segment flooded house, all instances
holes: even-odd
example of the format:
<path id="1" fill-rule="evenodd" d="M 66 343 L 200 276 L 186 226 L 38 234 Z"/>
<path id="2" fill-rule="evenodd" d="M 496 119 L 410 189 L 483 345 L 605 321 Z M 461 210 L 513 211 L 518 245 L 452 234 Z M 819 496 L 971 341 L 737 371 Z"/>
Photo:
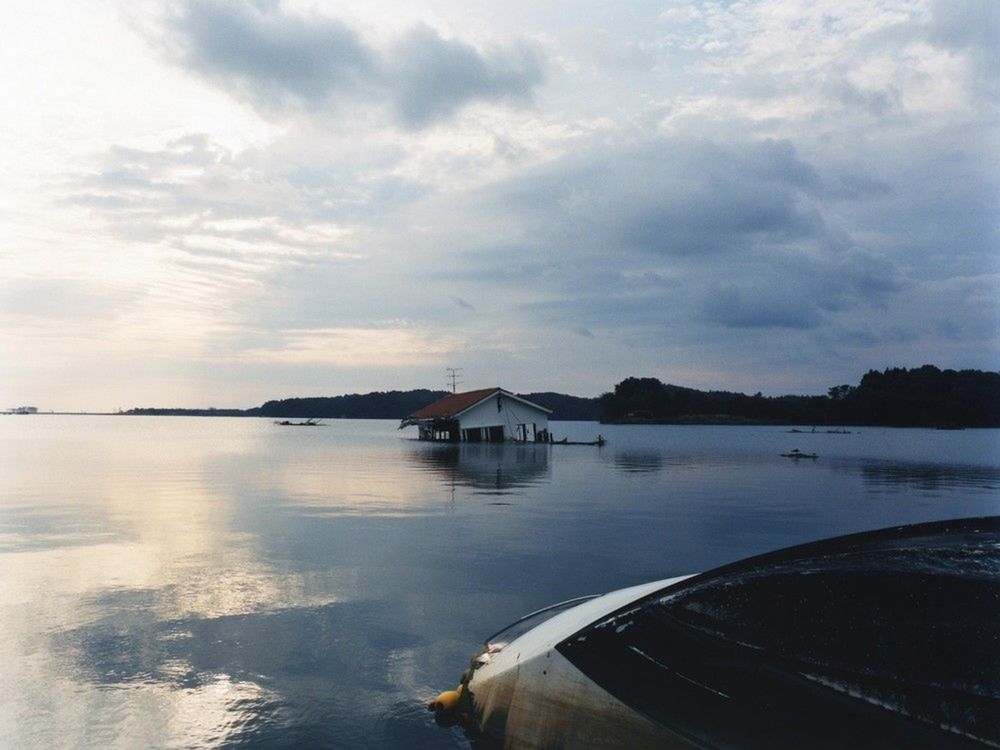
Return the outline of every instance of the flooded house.
<path id="1" fill-rule="evenodd" d="M 498 387 L 449 394 L 406 417 L 400 422 L 400 428 L 417 425 L 420 439 L 447 442 L 501 442 L 510 440 L 520 442 L 549 442 L 548 418 L 552 411 Z"/>

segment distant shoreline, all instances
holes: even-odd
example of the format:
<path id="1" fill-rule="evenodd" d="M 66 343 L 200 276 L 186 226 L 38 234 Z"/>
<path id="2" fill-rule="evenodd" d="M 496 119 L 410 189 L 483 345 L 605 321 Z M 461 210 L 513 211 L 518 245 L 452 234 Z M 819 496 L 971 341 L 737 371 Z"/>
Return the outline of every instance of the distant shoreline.
<path id="1" fill-rule="evenodd" d="M 1000 425 L 981 425 L 959 426 L 877 424 L 873 423 L 829 424 L 816 424 L 797 422 L 771 421 L 759 421 L 719 418 L 715 415 L 689 415 L 675 420 L 626 419 L 614 421 L 603 421 L 595 419 L 556 418 L 552 422 L 588 422 L 613 426 L 665 426 L 688 427 L 714 426 L 733 427 L 770 427 L 803 428 L 792 430 L 795 434 L 804 435 L 852 434 L 863 429 L 885 428 L 892 429 L 920 429 L 940 431 L 958 431 L 984 429 L 1000 429 Z M 158 413 L 140 413 L 135 410 L 116 412 L 78 412 L 48 411 L 25 415 L 3 413 L 3 416 L 84 416 L 139 417 L 238 418 L 258 419 L 272 421 L 274 416 L 247 413 L 246 409 L 239 413 L 222 413 L 231 410 L 170 409 L 166 410 L 154 410 Z M 375 421 L 397 421 L 396 417 L 368 416 L 317 417 L 321 420 L 342 421 L 366 420 Z"/>
<path id="2" fill-rule="evenodd" d="M 592 421 L 604 424 L 728 425 L 822 427 L 917 427 L 943 429 L 1000 428 L 1000 372 L 973 370 L 942 370 L 929 364 L 913 369 L 894 368 L 866 373 L 857 386 L 840 385 L 829 388 L 827 395 L 801 396 L 765 396 L 723 391 L 706 391 L 663 383 L 657 379 L 629 377 L 599 397 L 591 398 L 551 392 L 515 394 L 548 410 L 552 421 Z M 272 400 L 248 409 L 226 408 L 139 407 L 117 412 L 38 412 L 82 415 L 253 417 L 279 419 L 401 419 L 448 395 L 450 391 L 417 389 L 324 397 L 303 397 Z"/>

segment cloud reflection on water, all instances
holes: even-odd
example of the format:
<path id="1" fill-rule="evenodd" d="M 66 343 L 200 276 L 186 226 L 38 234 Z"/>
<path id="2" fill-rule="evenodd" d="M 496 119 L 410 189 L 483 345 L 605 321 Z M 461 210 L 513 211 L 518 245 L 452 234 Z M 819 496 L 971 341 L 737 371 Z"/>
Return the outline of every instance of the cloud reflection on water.
<path id="1" fill-rule="evenodd" d="M 168 620 L 145 617 L 140 608 L 114 607 L 133 616 L 108 616 L 101 621 L 51 635 L 49 652 L 61 661 L 61 674 L 71 676 L 77 684 L 97 686 L 98 702 L 86 716 L 79 718 L 81 735 L 119 737 L 118 746 L 214 747 L 245 743 L 263 747 L 344 741 L 357 745 L 365 733 L 360 726 L 329 725 L 329 716 L 345 711 L 368 717 L 379 704 L 388 712 L 401 701 L 412 704 L 415 692 L 428 689 L 416 682 L 414 665 L 406 666 L 417 644 L 413 637 L 395 629 L 384 602 L 344 602 L 218 617 L 196 617 Z M 147 736 L 135 723 L 158 728 L 159 736 Z M 121 599 L 134 599 L 133 592 L 120 592 Z"/>
<path id="2" fill-rule="evenodd" d="M 234 430 L 219 444 L 211 433 L 191 430 L 193 422 L 160 422 L 160 434 L 142 434 L 151 424 L 117 419 L 112 428 L 122 439 L 108 441 L 102 424 L 91 423 L 95 433 L 61 440 L 58 423 L 52 419 L 24 425 L 51 434 L 18 436 L 2 443 L 6 465 L 0 504 L 0 537 L 3 566 L 0 584 L 0 660 L 9 666 L 0 677 L 0 693 L 17 699 L 0 701 L 0 747 L 63 746 L 67 737 L 85 738 L 92 747 L 204 747 L 237 742 L 246 732 L 258 732 L 277 721 L 280 695 L 264 685 L 263 670 L 248 670 L 224 661 L 225 647 L 241 630 L 229 627 L 240 619 L 296 608 L 321 611 L 355 590 L 350 571 L 288 569 L 263 556 L 258 537 L 239 528 L 255 493 L 244 493 L 244 483 L 229 481 L 238 475 L 253 479 L 248 465 L 232 466 L 256 457 L 258 441 Z M 252 648 L 275 643 L 272 633 L 251 632 Z M 256 463 L 258 475 L 268 475 L 266 464 Z"/>

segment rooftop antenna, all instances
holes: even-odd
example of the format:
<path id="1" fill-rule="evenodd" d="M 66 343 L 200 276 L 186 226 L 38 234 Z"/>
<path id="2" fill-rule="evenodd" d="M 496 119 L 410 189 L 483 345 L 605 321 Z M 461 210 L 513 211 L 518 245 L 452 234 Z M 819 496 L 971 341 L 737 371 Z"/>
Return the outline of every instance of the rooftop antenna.
<path id="1" fill-rule="evenodd" d="M 464 368 L 453 368 L 449 367 L 445 369 L 448 371 L 448 380 L 451 387 L 452 393 L 456 393 L 456 386 L 464 381 L 459 379 L 459 374 Z"/>

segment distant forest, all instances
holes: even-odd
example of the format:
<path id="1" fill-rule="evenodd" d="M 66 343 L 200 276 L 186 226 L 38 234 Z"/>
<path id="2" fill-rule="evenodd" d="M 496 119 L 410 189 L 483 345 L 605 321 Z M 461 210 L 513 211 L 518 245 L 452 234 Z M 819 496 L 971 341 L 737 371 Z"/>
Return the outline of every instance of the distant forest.
<path id="1" fill-rule="evenodd" d="M 400 419 L 449 394 L 449 391 L 416 389 L 407 391 L 372 392 L 367 394 L 351 394 L 333 397 L 292 398 L 269 401 L 260 406 L 243 410 L 237 409 L 133 408 L 124 413 L 130 415 L 168 416 L 248 416 L 278 418 L 309 418 Z M 544 392 L 517 395 L 553 411 L 553 420 L 598 420 L 598 399 L 578 397 L 559 393 Z"/>
<path id="2" fill-rule="evenodd" d="M 768 397 L 721 391 L 703 391 L 665 384 L 654 378 L 628 378 L 598 399 L 601 421 L 623 423 L 696 423 L 832 425 L 865 425 L 947 427 L 1000 427 L 1000 372 L 942 370 L 930 365 L 910 370 L 898 368 L 867 372 L 858 386 L 842 385 L 831 387 L 825 396 L 788 396 Z"/>
<path id="3" fill-rule="evenodd" d="M 1000 372 L 942 370 L 929 364 L 915 369 L 894 368 L 866 373 L 857 386 L 840 385 L 829 388 L 827 395 L 769 397 L 722 391 L 704 391 L 663 383 L 655 378 L 627 378 L 599 398 L 585 398 L 550 392 L 518 394 L 553 411 L 553 420 L 597 420 L 610 423 L 846 425 L 920 426 L 949 428 L 968 427 L 1000 427 Z M 136 408 L 124 413 L 135 415 L 243 416 L 282 418 L 350 418 L 399 419 L 449 394 L 445 391 L 419 389 L 338 396 L 273 400 L 252 409 L 194 409 Z"/>

